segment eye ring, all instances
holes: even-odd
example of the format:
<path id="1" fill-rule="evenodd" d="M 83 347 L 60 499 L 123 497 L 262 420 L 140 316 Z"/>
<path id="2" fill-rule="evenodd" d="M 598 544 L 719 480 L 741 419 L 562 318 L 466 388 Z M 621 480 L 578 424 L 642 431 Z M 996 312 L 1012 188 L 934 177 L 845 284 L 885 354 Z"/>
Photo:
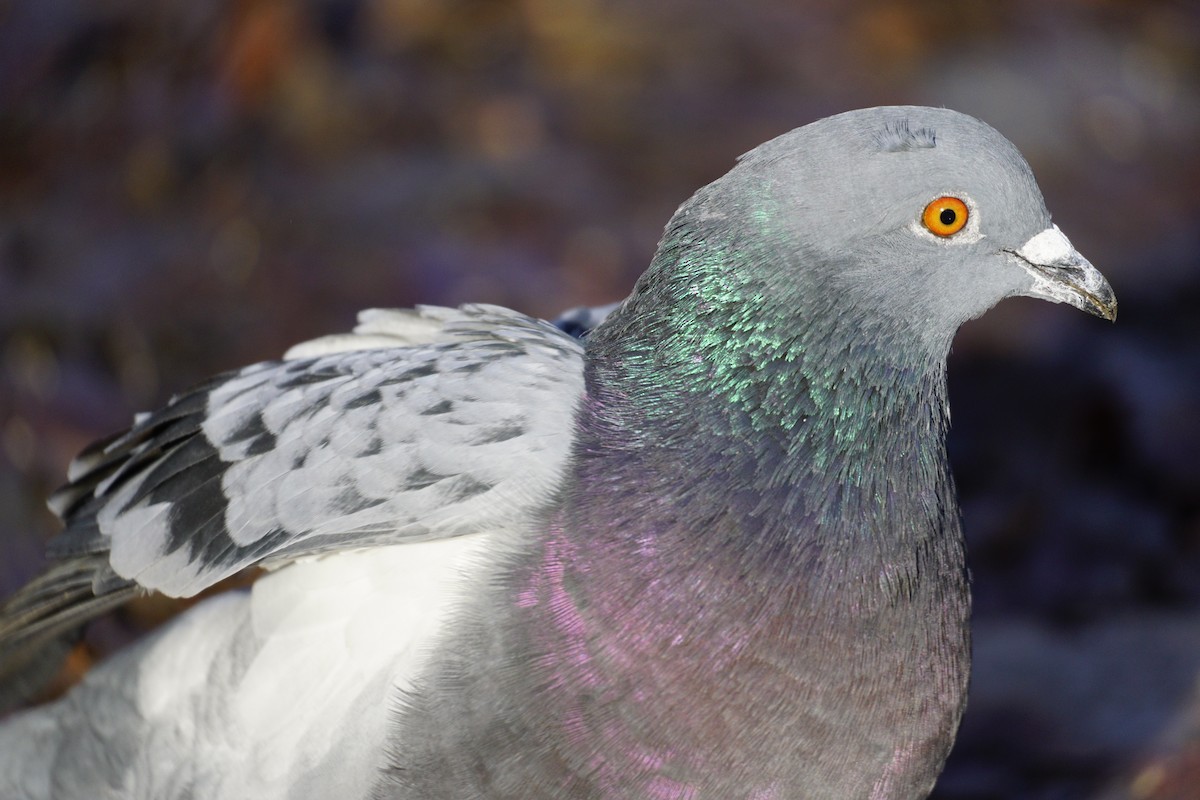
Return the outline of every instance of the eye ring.
<path id="1" fill-rule="evenodd" d="M 962 230 L 967 224 L 969 213 L 967 205 L 960 199 L 950 196 L 942 196 L 930 202 L 925 208 L 922 214 L 922 222 L 926 229 L 935 235 L 944 238 L 952 236 Z"/>

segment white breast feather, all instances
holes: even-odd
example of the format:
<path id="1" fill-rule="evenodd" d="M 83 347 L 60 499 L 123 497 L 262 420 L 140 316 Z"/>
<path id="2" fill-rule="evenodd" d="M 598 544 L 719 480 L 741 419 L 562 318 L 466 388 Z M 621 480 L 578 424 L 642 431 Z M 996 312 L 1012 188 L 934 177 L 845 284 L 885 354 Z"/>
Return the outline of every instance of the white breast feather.
<path id="1" fill-rule="evenodd" d="M 449 539 L 317 556 L 265 575 L 248 591 L 209 599 L 173 622 L 167 629 L 91 671 L 81 686 L 53 705 L 32 710 L 0 727 L 0 766 L 0 797 L 52 796 L 61 800 L 170 800 L 196 796 L 282 800 L 295 797 L 366 798 L 380 768 L 390 716 L 425 667 L 455 609 L 488 574 L 494 559 L 494 533 Z M 116 752 L 131 763 L 122 766 L 117 787 L 103 784 L 104 763 Z"/>

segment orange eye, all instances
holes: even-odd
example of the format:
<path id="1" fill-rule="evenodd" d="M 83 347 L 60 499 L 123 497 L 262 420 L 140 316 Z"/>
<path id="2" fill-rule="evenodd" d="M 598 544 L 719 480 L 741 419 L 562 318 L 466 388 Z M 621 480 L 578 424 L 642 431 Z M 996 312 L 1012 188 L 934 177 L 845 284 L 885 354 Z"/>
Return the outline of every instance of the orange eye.
<path id="1" fill-rule="evenodd" d="M 931 232 L 940 237 L 949 237 L 959 232 L 966 225 L 968 218 L 968 209 L 964 202 L 954 197 L 944 196 L 931 201 L 924 209 L 922 219 L 924 226 Z"/>

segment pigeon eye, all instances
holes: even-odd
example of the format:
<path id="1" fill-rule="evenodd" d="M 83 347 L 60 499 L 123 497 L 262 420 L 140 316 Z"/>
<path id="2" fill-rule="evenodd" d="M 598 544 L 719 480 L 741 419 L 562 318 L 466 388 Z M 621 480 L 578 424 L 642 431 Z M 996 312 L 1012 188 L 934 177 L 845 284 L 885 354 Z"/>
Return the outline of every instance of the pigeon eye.
<path id="1" fill-rule="evenodd" d="M 922 219 L 924 226 L 931 232 L 940 237 L 949 237 L 959 232 L 966 225 L 968 217 L 968 208 L 962 200 L 949 196 L 944 196 L 931 201 L 924 209 Z"/>

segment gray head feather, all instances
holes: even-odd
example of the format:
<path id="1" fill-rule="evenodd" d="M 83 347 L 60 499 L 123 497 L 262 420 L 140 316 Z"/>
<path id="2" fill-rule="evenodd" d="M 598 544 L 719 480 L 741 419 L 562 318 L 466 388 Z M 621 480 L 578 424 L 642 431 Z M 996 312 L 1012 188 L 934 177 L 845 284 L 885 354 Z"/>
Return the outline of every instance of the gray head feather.
<path id="1" fill-rule="evenodd" d="M 931 148 L 936 146 L 936 132 L 931 128 L 923 127 L 913 131 L 907 118 L 892 122 L 886 122 L 878 137 L 878 142 L 881 149 L 890 152 L 896 152 L 924 148 Z"/>

